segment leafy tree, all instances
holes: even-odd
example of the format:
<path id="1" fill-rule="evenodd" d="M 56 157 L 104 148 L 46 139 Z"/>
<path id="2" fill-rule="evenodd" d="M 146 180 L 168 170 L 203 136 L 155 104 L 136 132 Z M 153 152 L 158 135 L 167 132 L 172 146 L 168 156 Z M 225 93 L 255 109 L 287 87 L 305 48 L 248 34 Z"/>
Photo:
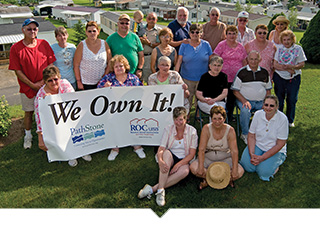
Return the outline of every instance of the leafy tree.
<path id="1" fill-rule="evenodd" d="M 288 19 L 290 22 L 290 28 L 292 29 L 297 27 L 298 18 L 297 20 L 298 13 L 297 9 L 295 7 L 291 7 L 290 10 L 288 17 Z"/>
<path id="2" fill-rule="evenodd" d="M 320 38 L 320 11 L 318 11 L 318 12 L 313 18 L 310 22 L 300 42 L 303 48 L 309 63 L 317 63 L 317 65 L 320 61 L 320 50 L 319 52 L 320 41 L 319 36 Z"/>
<path id="3" fill-rule="evenodd" d="M 289 9 L 298 5 L 303 5 L 304 3 L 300 0 L 289 0 L 287 6 L 288 10 Z"/>
<path id="4" fill-rule="evenodd" d="M 286 15 L 282 12 L 278 14 L 276 14 L 274 15 L 269 22 L 268 27 L 267 25 L 268 29 L 269 33 L 268 32 L 268 37 L 266 38 L 268 38 L 271 31 L 275 29 L 275 25 L 272 24 L 274 23 L 272 23 L 274 19 L 275 19 L 279 16 L 284 16 Z"/>
<path id="5" fill-rule="evenodd" d="M 241 5 L 240 1 L 237 1 L 235 4 L 235 11 L 239 11 L 239 12 L 244 10 L 242 4 Z"/>
<path id="6" fill-rule="evenodd" d="M 77 23 L 73 26 L 74 32 L 75 30 L 75 34 L 74 36 L 75 38 L 71 40 L 76 44 L 74 45 L 78 45 L 82 40 L 86 39 L 85 29 L 85 25 L 80 21 L 82 20 L 79 20 L 78 23 Z"/>
<path id="7" fill-rule="evenodd" d="M 244 8 L 244 10 L 248 12 L 249 13 L 253 13 L 253 10 L 252 5 L 250 1 L 248 1 L 248 2 Z"/>

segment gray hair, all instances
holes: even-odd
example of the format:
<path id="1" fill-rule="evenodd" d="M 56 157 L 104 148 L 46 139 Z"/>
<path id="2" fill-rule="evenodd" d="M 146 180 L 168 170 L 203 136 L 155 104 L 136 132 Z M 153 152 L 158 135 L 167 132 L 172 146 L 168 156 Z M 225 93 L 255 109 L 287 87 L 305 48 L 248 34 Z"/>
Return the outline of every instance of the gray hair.
<path id="1" fill-rule="evenodd" d="M 218 13 L 220 17 L 221 13 L 219 9 L 220 8 L 214 7 L 212 8 L 211 9 L 209 13 L 211 14 L 213 10 L 214 11 L 218 12 Z"/>
<path id="2" fill-rule="evenodd" d="M 222 65 L 223 65 L 223 58 L 222 58 L 219 56 L 213 56 L 213 57 L 209 59 L 209 65 L 213 63 L 214 62 L 216 62 Z"/>
<path id="3" fill-rule="evenodd" d="M 259 58 L 260 61 L 261 57 L 260 53 L 256 50 L 252 50 L 248 53 L 247 58 L 249 58 L 250 54 L 253 53 L 257 54 Z"/>
<path id="4" fill-rule="evenodd" d="M 176 16 L 177 19 L 178 13 L 181 9 L 182 10 L 186 12 L 188 17 L 189 15 L 189 11 L 186 7 L 180 6 L 179 8 L 178 6 L 176 13 L 177 11 Z"/>
<path id="5" fill-rule="evenodd" d="M 169 63 L 169 64 L 171 68 L 171 61 L 169 57 L 165 56 L 161 56 L 158 60 L 157 64 L 160 65 L 161 62 L 165 62 Z"/>

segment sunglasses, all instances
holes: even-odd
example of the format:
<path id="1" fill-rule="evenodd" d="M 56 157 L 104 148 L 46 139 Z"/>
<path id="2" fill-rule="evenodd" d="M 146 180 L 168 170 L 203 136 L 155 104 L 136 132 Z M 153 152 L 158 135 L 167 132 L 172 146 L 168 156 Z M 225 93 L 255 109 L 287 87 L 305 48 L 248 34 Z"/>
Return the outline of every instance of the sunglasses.
<path id="1" fill-rule="evenodd" d="M 129 25 L 129 22 L 118 22 L 122 25 Z"/>
<path id="2" fill-rule="evenodd" d="M 190 31 L 191 34 L 196 34 L 194 33 L 198 34 L 201 32 L 199 31 Z"/>
<path id="3" fill-rule="evenodd" d="M 220 15 L 218 14 L 211 14 L 211 16 L 215 16 L 218 17 Z"/>
<path id="4" fill-rule="evenodd" d="M 28 31 L 37 31 L 39 29 L 37 28 L 32 28 L 34 29 L 30 28 L 25 29 Z"/>
<path id="5" fill-rule="evenodd" d="M 263 35 L 261 34 L 265 35 L 268 33 L 266 32 L 256 32 L 260 35 Z"/>
<path id="6" fill-rule="evenodd" d="M 239 19 L 240 22 L 247 22 L 247 19 Z"/>
<path id="7" fill-rule="evenodd" d="M 55 78 L 47 80 L 48 83 L 52 83 L 53 81 L 56 82 L 60 79 L 57 78 Z"/>
<path id="8" fill-rule="evenodd" d="M 96 30 L 88 30 L 89 33 L 96 33 L 98 31 Z"/>
<path id="9" fill-rule="evenodd" d="M 272 107 L 272 108 L 276 106 L 273 104 L 269 104 L 265 103 L 264 106 L 267 107 Z"/>
<path id="10" fill-rule="evenodd" d="M 276 23 L 276 27 L 278 25 L 283 26 L 285 24 L 281 23 Z"/>

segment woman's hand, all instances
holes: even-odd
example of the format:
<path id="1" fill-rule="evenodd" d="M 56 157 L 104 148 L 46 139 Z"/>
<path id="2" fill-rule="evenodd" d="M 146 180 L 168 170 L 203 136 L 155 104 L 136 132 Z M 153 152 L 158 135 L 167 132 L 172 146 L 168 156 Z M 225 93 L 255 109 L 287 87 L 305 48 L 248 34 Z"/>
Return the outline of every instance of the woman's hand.
<path id="1" fill-rule="evenodd" d="M 84 90 L 84 87 L 81 81 L 79 80 L 77 80 L 77 88 L 80 90 Z"/>
<path id="2" fill-rule="evenodd" d="M 232 180 L 234 180 L 238 179 L 238 170 L 235 168 L 233 168 L 231 174 Z"/>
<path id="3" fill-rule="evenodd" d="M 252 153 L 250 162 L 254 165 L 256 165 L 254 166 L 258 165 L 263 161 L 264 161 L 263 157 L 259 155 L 253 154 Z"/>
<path id="4" fill-rule="evenodd" d="M 109 87 L 113 84 L 109 81 L 107 81 L 104 85 L 104 87 Z"/>
<path id="5" fill-rule="evenodd" d="M 202 168 L 198 167 L 197 172 L 197 176 L 200 177 L 205 178 L 206 177 L 205 173 L 204 168 Z"/>
<path id="6" fill-rule="evenodd" d="M 38 133 L 38 144 L 39 148 L 43 150 L 43 151 L 47 151 L 48 150 L 46 146 L 45 147 L 45 142 L 44 144 L 42 133 Z"/>
<path id="7" fill-rule="evenodd" d="M 163 173 L 167 173 L 169 171 L 170 167 L 162 160 L 163 161 L 159 160 L 159 167 L 161 172 Z"/>
<path id="8" fill-rule="evenodd" d="M 176 173 L 180 167 L 179 163 L 175 164 L 177 165 L 173 165 L 175 166 L 171 169 L 170 174 L 170 175 Z"/>
<path id="9" fill-rule="evenodd" d="M 206 100 L 207 104 L 212 105 L 215 103 L 215 99 L 210 98 L 206 98 Z"/>

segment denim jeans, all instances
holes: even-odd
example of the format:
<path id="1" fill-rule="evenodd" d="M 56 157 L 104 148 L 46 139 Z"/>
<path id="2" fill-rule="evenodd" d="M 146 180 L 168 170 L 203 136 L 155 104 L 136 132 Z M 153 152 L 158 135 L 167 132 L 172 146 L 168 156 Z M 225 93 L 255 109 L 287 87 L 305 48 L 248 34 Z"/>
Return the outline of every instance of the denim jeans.
<path id="1" fill-rule="evenodd" d="M 251 110 L 245 107 L 243 107 L 243 105 L 237 98 L 236 102 L 241 112 L 240 113 L 240 124 L 242 132 L 242 134 L 247 135 L 249 131 L 249 125 L 251 116 L 254 111 L 262 109 L 263 101 L 252 101 L 248 100 L 251 105 Z"/>
<path id="2" fill-rule="evenodd" d="M 289 80 L 286 80 L 282 78 L 276 73 L 274 73 L 273 82 L 274 80 L 274 89 L 275 93 L 279 100 L 279 110 L 283 112 L 284 105 L 284 101 L 286 98 L 286 107 L 287 105 L 286 115 L 288 118 L 289 123 L 294 123 L 296 105 L 298 98 L 298 94 L 301 82 L 301 75 L 298 75 L 293 78 Z"/>
<path id="3" fill-rule="evenodd" d="M 246 147 L 242 154 L 241 158 L 240 163 L 244 169 L 248 172 L 257 172 L 257 173 L 261 180 L 266 181 L 270 181 L 270 177 L 274 177 L 273 176 L 277 168 L 284 162 L 286 158 L 286 154 L 282 153 L 279 152 L 265 160 L 256 166 L 254 165 L 250 162 L 251 158 L 250 153 L 249 155 L 248 147 Z M 255 146 L 255 154 L 260 156 L 263 155 L 266 151 L 261 150 L 259 147 Z"/>

